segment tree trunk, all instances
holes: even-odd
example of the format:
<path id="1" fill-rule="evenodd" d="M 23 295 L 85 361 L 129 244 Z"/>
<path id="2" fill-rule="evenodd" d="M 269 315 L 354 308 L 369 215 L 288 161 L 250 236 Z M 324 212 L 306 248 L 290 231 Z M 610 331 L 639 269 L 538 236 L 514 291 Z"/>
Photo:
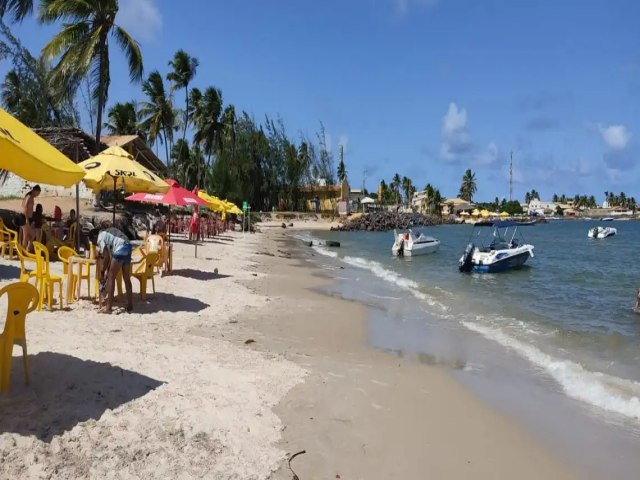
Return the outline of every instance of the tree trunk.
<path id="1" fill-rule="evenodd" d="M 96 154 L 100 153 L 100 143 L 102 124 L 102 118 L 103 112 L 106 102 L 107 88 L 105 75 L 109 76 L 109 61 L 106 38 L 106 36 L 102 38 L 100 49 L 100 79 L 99 84 L 96 125 Z"/>
<path id="2" fill-rule="evenodd" d="M 183 130 L 183 135 L 182 139 L 184 145 L 184 143 L 186 139 L 186 131 L 188 126 L 189 120 L 189 104 L 188 85 L 186 85 L 185 88 L 185 118 Z M 182 159 L 182 147 L 179 152 L 178 161 L 179 165 Z"/>

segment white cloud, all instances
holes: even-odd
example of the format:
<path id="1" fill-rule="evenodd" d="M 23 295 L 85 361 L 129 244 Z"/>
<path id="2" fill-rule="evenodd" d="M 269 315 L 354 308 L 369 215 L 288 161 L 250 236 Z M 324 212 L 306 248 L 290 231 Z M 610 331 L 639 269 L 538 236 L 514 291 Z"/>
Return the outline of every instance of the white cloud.
<path id="1" fill-rule="evenodd" d="M 474 164 L 481 166 L 486 166 L 495 165 L 499 160 L 499 151 L 497 145 L 492 141 L 488 145 L 486 150 L 475 155 L 474 160 Z"/>
<path id="2" fill-rule="evenodd" d="M 598 125 L 598 129 L 601 135 L 603 140 L 608 147 L 615 150 L 622 150 L 626 148 L 631 138 L 631 134 L 624 125 L 613 125 L 605 127 Z"/>
<path id="3" fill-rule="evenodd" d="M 438 0 L 392 0 L 395 4 L 396 10 L 398 13 L 403 14 L 407 13 L 409 9 L 413 6 L 431 7 L 435 6 L 438 2 Z"/>
<path id="4" fill-rule="evenodd" d="M 150 42 L 158 38 L 162 30 L 163 23 L 162 16 L 156 4 L 156 0 L 120 0 L 120 6 L 118 16 L 118 23 L 130 33 L 136 40 Z"/>
<path id="5" fill-rule="evenodd" d="M 451 102 L 447 112 L 442 119 L 442 142 L 440 150 L 440 154 L 446 161 L 453 162 L 460 160 L 460 155 L 467 153 L 472 149 L 472 145 L 471 136 L 467 129 L 467 113 L 465 109 L 459 109 L 455 103 Z"/>

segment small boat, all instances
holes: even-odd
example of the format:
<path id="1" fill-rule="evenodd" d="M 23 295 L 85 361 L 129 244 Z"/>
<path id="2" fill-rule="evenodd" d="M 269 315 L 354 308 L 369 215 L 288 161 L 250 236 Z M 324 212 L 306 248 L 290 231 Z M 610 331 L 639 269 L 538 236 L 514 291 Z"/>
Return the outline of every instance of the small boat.
<path id="1" fill-rule="evenodd" d="M 600 227 L 596 226 L 588 231 L 588 238 L 603 239 L 617 234 L 617 229 L 610 227 Z"/>
<path id="2" fill-rule="evenodd" d="M 476 242 L 480 242 L 479 246 L 472 242 L 468 244 L 459 262 L 459 272 L 475 272 L 490 273 L 504 271 L 517 268 L 523 266 L 529 258 L 534 257 L 534 246 L 525 242 L 520 234 L 520 241 L 515 237 L 518 233 L 518 222 L 510 221 L 478 222 L 474 227 L 471 238 L 477 237 Z M 492 235 L 484 239 L 480 238 L 483 231 L 490 231 Z"/>
<path id="3" fill-rule="evenodd" d="M 612 221 L 615 219 L 612 217 L 606 217 L 602 218 L 602 221 Z"/>
<path id="4" fill-rule="evenodd" d="M 532 226 L 536 224 L 537 223 L 536 220 L 531 220 L 527 221 L 518 221 L 516 222 L 518 226 Z"/>
<path id="5" fill-rule="evenodd" d="M 416 236 L 411 229 L 407 232 L 399 233 L 394 229 L 394 243 L 392 247 L 392 253 L 396 256 L 413 256 L 425 254 L 434 253 L 439 249 L 440 241 L 432 237 L 426 236 L 421 233 Z"/>

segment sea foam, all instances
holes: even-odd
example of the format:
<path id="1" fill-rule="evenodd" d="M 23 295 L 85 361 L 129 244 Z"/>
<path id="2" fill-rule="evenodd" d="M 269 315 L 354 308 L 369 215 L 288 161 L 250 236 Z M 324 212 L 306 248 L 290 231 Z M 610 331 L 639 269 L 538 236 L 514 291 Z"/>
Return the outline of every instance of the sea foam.
<path id="1" fill-rule="evenodd" d="M 415 297 L 425 302 L 433 307 L 437 307 L 443 311 L 447 311 L 448 307 L 435 300 L 425 293 L 419 290 L 419 286 L 416 281 L 406 278 L 393 271 L 386 268 L 378 262 L 364 259 L 360 257 L 344 256 L 342 261 L 352 266 L 370 271 L 376 276 L 404 290 L 409 292 Z"/>
<path id="2" fill-rule="evenodd" d="M 465 327 L 511 350 L 547 372 L 561 387 L 568 396 L 604 410 L 638 420 L 640 416 L 640 383 L 598 372 L 589 371 L 577 363 L 569 360 L 556 358 L 544 352 L 532 345 L 521 341 L 505 333 L 500 329 L 483 326 L 474 322 L 462 321 Z"/>

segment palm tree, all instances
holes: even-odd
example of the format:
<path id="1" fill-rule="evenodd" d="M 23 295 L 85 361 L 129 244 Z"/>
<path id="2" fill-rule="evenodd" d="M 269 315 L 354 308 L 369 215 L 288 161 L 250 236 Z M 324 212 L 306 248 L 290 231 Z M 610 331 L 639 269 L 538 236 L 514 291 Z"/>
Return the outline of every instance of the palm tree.
<path id="1" fill-rule="evenodd" d="M 103 127 L 107 128 L 112 135 L 135 135 L 138 131 L 136 106 L 134 102 L 130 102 L 122 103 L 118 102 L 109 109 L 107 116 L 108 120 Z"/>
<path id="2" fill-rule="evenodd" d="M 0 18 L 4 18 L 5 15 L 12 15 L 14 22 L 23 22 L 21 21 L 33 12 L 33 0 L 0 0 Z"/>
<path id="3" fill-rule="evenodd" d="M 414 187 L 411 179 L 405 176 L 402 179 L 402 187 L 406 202 L 409 204 L 411 203 L 411 198 L 413 194 L 415 191 L 415 187 Z"/>
<path id="4" fill-rule="evenodd" d="M 472 169 L 467 169 L 464 175 L 463 174 L 462 182 L 459 193 L 459 197 L 464 200 L 471 202 L 473 197 L 477 190 L 476 179 L 475 174 L 470 170 Z"/>
<path id="5" fill-rule="evenodd" d="M 108 96 L 110 77 L 109 38 L 113 38 L 124 52 L 127 58 L 129 75 L 132 82 L 141 81 L 143 73 L 143 59 L 138 44 L 127 31 L 115 23 L 119 7 L 117 0 L 40 0 L 39 19 L 44 23 L 48 24 L 63 20 L 62 30 L 44 47 L 42 54 L 48 60 L 59 59 L 54 69 L 54 82 L 66 85 L 77 85 L 81 79 L 89 75 L 97 108 L 96 133 L 96 146 L 99 150 L 103 112 Z"/>
<path id="6" fill-rule="evenodd" d="M 338 165 L 337 169 L 337 173 L 338 179 L 341 182 L 347 179 L 347 173 L 345 164 L 342 158 L 341 158 Z"/>
<path id="7" fill-rule="evenodd" d="M 393 177 L 392 180 L 391 184 L 391 188 L 394 192 L 396 197 L 396 205 L 399 203 L 400 189 L 402 183 L 401 178 L 397 172 Z"/>
<path id="8" fill-rule="evenodd" d="M 208 87 L 203 96 L 197 88 L 192 89 L 190 102 L 193 121 L 196 129 L 193 140 L 194 143 L 200 145 L 203 151 L 207 156 L 207 164 L 211 165 L 211 158 L 215 151 L 221 148 L 223 125 L 221 121 L 222 107 L 222 96 L 221 91 L 213 87 Z"/>
<path id="9" fill-rule="evenodd" d="M 185 141 L 186 137 L 186 132 L 188 127 L 190 110 L 189 103 L 189 85 L 196 73 L 199 62 L 197 58 L 191 56 L 183 50 L 179 50 L 174 55 L 173 60 L 169 61 L 169 66 L 174 70 L 167 75 L 167 79 L 172 83 L 172 91 L 179 89 L 184 88 L 185 92 L 185 102 L 184 119 L 182 140 Z M 183 153 L 181 149 L 179 153 Z M 179 157 L 176 161 L 180 161 Z"/>
<path id="10" fill-rule="evenodd" d="M 175 112 L 170 98 L 167 96 L 162 75 L 156 70 L 149 75 L 148 79 L 143 82 L 142 87 L 143 93 L 147 96 L 148 100 L 140 103 L 138 114 L 140 121 L 140 128 L 147 133 L 149 144 L 154 145 L 158 140 L 165 145 L 166 161 L 170 166 L 170 144 L 173 140 L 173 126 L 175 123 Z"/>

